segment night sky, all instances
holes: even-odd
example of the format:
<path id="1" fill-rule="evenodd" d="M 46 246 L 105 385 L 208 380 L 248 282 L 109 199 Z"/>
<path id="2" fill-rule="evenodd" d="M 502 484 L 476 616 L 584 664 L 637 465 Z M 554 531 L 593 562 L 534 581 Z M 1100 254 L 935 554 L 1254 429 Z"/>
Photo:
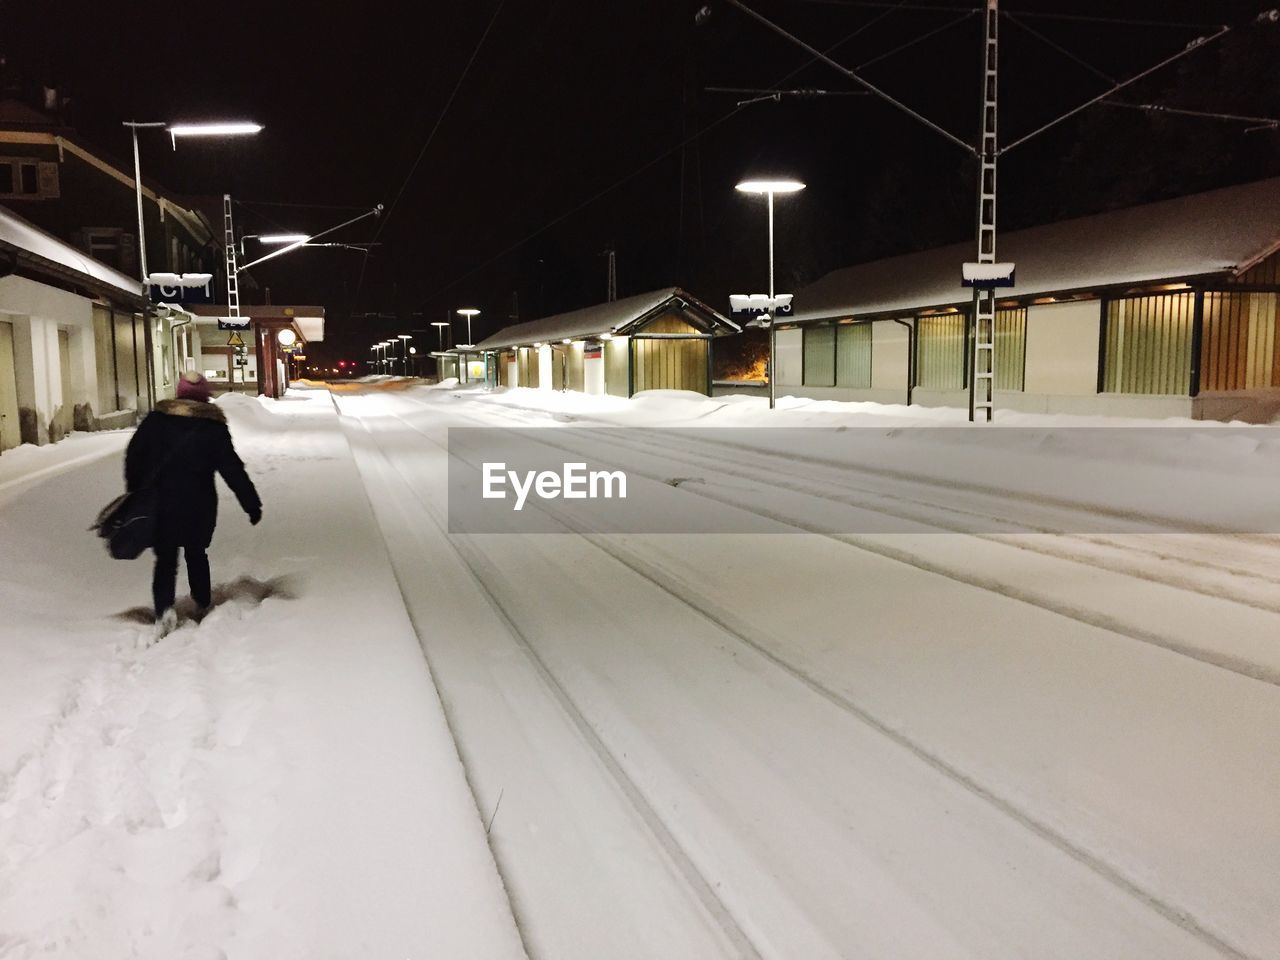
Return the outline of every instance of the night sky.
<path id="1" fill-rule="evenodd" d="M 325 358 L 365 357 L 371 341 L 426 326 L 461 305 L 480 307 L 476 339 L 508 322 L 516 292 L 521 320 L 604 300 L 607 246 L 616 248 L 620 296 L 678 283 L 724 309 L 727 294 L 764 287 L 764 209 L 732 188 L 746 174 L 777 172 L 798 176 L 809 189 L 778 209 L 778 287 L 786 291 L 840 265 L 964 238 L 972 233 L 974 164 L 961 150 L 873 97 L 841 96 L 734 107 L 740 96 L 708 92 L 708 86 L 854 88 L 853 84 L 721 1 L 699 26 L 696 1 L 540 0 L 348 4 L 338 13 L 302 3 L 4 2 L 0 38 L 10 69 L 71 96 L 70 119 L 86 140 L 123 159 L 129 144 L 119 120 L 246 118 L 266 125 L 257 138 L 219 143 L 181 142 L 175 154 L 162 132 L 143 136 L 144 177 L 191 196 L 234 195 L 242 231 L 321 230 L 381 201 L 389 215 L 351 228 L 333 239 L 380 242 L 372 256 L 331 249 L 293 252 L 254 272 L 275 302 L 322 303 L 329 312 Z M 1112 77 L 1126 78 L 1174 52 L 1205 29 L 1099 24 L 1091 15 L 1197 24 L 1240 23 L 1249 50 L 1270 43 L 1269 67 L 1218 82 L 1223 62 L 1252 64 L 1250 57 L 1198 51 L 1133 92 L 1135 103 L 1166 95 L 1209 96 L 1221 112 L 1275 108 L 1280 26 L 1267 33 L 1248 22 L 1266 4 L 1185 0 L 1138 2 L 1004 0 L 1002 10 L 1026 19 L 1002 21 L 1001 139 L 1009 141 L 1105 88 L 1106 82 L 1026 30 L 1024 23 Z M 1014 227 L 1105 206 L 1280 172 L 1279 134 L 1189 119 L 1168 135 L 1196 161 L 1168 173 L 1168 138 L 1132 138 L 1147 116 L 1104 106 L 1008 154 L 1001 167 L 1001 225 Z M 845 3 L 840 0 L 750 0 L 750 5 L 815 45 L 855 67 L 937 29 L 934 35 L 866 67 L 865 76 L 967 141 L 976 140 L 980 17 L 964 2 Z M 404 182 L 474 52 L 475 61 L 413 175 Z"/>

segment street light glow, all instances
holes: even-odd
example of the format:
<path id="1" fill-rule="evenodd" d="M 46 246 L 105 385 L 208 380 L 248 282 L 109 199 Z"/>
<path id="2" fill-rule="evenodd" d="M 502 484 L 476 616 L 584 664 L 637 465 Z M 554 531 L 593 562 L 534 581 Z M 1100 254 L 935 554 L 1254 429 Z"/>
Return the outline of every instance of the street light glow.
<path id="1" fill-rule="evenodd" d="M 463 308 L 456 311 L 458 315 L 469 317 L 481 314 L 480 310 L 473 308 Z"/>
<path id="2" fill-rule="evenodd" d="M 781 179 L 779 180 L 748 180 L 738 183 L 735 188 L 741 192 L 753 194 L 772 194 L 793 193 L 805 189 L 805 184 L 795 180 Z"/>
<path id="3" fill-rule="evenodd" d="M 167 128 L 172 136 L 222 136 L 255 134 L 264 129 L 262 125 L 251 122 L 211 122 L 207 123 L 192 123 L 174 124 Z"/>
<path id="4" fill-rule="evenodd" d="M 306 234 L 287 233 L 283 234 L 279 234 L 259 235 L 257 239 L 264 244 L 275 244 L 298 243 L 305 242 L 308 238 Z"/>

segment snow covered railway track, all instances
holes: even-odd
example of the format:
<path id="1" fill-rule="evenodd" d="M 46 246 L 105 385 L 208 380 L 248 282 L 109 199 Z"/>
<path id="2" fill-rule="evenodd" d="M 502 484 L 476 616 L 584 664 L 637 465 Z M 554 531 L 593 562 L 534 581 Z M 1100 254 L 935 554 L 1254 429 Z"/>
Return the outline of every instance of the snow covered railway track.
<path id="1" fill-rule="evenodd" d="M 719 473 L 760 484 L 770 505 L 765 505 L 738 486 L 688 482 L 680 486 L 686 492 L 861 551 L 868 552 L 1143 643 L 1268 684 L 1280 685 L 1280 646 L 1273 641 L 1280 628 L 1280 607 L 1243 601 L 1197 584 L 1133 569 L 1125 565 L 1094 563 L 1090 556 L 1039 541 L 1030 545 L 1023 535 L 1014 543 L 1003 537 L 956 533 L 960 540 L 939 538 L 935 534 L 954 532 L 936 521 L 911 520 L 926 530 L 922 541 L 903 534 L 882 535 L 841 533 L 824 524 L 778 507 L 768 492 L 781 489 L 820 501 L 860 510 L 881 511 L 877 503 L 814 489 L 812 484 L 779 481 L 772 473 L 728 469 L 702 455 L 653 443 L 601 436 L 614 431 L 593 431 L 590 451 L 572 444 L 570 429 L 540 431 L 537 442 L 580 457 L 600 459 L 600 445 L 607 442 L 629 453 L 665 459 L 711 476 Z M 1054 573 L 1052 564 L 1066 562 L 1092 573 L 1095 568 L 1135 578 L 1123 596 L 1111 596 L 1101 589 L 1082 602 L 1073 580 Z M 1203 598 L 1197 609 L 1153 628 L 1132 613 L 1143 606 L 1133 600 L 1145 589 L 1167 613 L 1170 600 L 1161 590 L 1185 591 Z M 976 539 L 997 558 L 1010 547 L 1039 557 L 1034 562 L 979 564 L 964 541 Z M 1223 607 L 1237 604 L 1248 609 L 1236 613 L 1246 618 L 1240 637 L 1220 638 Z M 655 482 L 670 483 L 670 474 L 615 459 L 611 463 Z M 491 429 L 504 429 L 455 410 L 450 413 Z M 520 429 L 520 438 L 529 440 L 529 429 Z"/>
<path id="2" fill-rule="evenodd" d="M 757 655 L 827 703 L 911 755 L 1018 826 L 1048 844 L 1156 914 L 1179 927 L 1219 955 L 1242 960 L 1256 956 L 1226 940 L 1181 905 L 1169 901 L 1099 853 L 1077 842 L 1050 820 L 1040 817 L 937 752 L 902 728 L 818 677 L 814 672 L 779 654 L 772 638 L 705 594 L 688 587 L 677 573 L 619 543 L 619 538 L 600 533 L 574 521 L 554 506 L 541 501 L 535 506 L 564 528 L 665 593 L 725 635 Z M 444 452 L 449 452 L 445 444 L 397 414 L 400 421 Z M 514 602 L 502 602 L 504 615 L 514 627 L 518 614 L 513 614 Z M 487 561 L 477 554 L 473 570 L 486 568 Z M 478 472 L 480 464 L 466 460 Z M 551 673 L 544 660 L 541 668 Z"/>
<path id="3" fill-rule="evenodd" d="M 639 452 L 648 451 L 713 473 L 739 478 L 846 506 L 868 510 L 942 532 L 961 534 L 1035 553 L 1084 564 L 1280 614 L 1280 537 L 1268 534 L 1233 534 L 1209 531 L 1189 532 L 1165 518 L 1117 518 L 1117 523 L 1138 526 L 1122 540 L 1111 534 L 1067 532 L 1074 519 L 1097 525 L 1087 506 L 1049 503 L 1023 493 L 972 488 L 961 492 L 924 476 L 910 476 L 814 459 L 809 462 L 837 476 L 821 482 L 791 469 L 792 457 L 723 441 L 696 441 L 681 437 L 678 429 L 634 428 L 611 429 L 593 430 L 593 441 L 615 433 L 607 442 Z M 495 406 L 492 411 L 526 429 L 534 429 L 528 422 L 511 417 L 509 411 Z M 1023 512 L 1020 521 L 1008 520 L 1010 504 Z M 714 457 L 705 452 L 705 442 L 718 447 Z M 853 475 L 863 477 L 862 486 L 851 482 Z M 870 485 L 877 481 L 892 485 L 892 489 Z M 999 496 L 997 506 L 988 502 Z"/>
<path id="4" fill-rule="evenodd" d="M 720 941 L 716 955 L 739 960 L 762 960 L 760 953 L 716 893 L 717 885 L 705 876 L 667 826 L 638 783 L 630 775 L 519 626 L 499 577 L 481 553 L 459 538 L 448 536 L 447 524 L 434 506 L 419 490 L 412 477 L 378 443 L 375 435 L 370 434 L 384 468 L 393 472 L 425 516 L 449 546 L 488 603 L 507 636 L 531 664 L 544 687 L 647 830 L 659 852 L 685 884 L 689 896 L 719 931 L 699 948 L 694 942 L 682 945 L 701 960 Z M 512 907 L 530 956 L 538 958 L 537 938 L 530 936 L 528 907 L 513 879 L 510 860 L 494 850 L 495 860 L 509 890 L 513 891 Z M 460 753 L 469 769 L 475 766 L 474 752 L 465 742 L 455 718 L 451 723 Z M 428 638 L 413 617 L 425 655 L 430 645 Z M 563 956 L 553 944 L 547 947 L 547 957 Z M 447 685 L 440 691 L 443 703 L 451 702 Z M 401 418 L 395 417 L 416 433 L 427 435 Z M 578 930 L 574 938 L 584 943 L 591 941 Z M 437 677 L 440 671 L 428 654 L 428 662 Z M 496 820 L 501 800 L 501 793 L 491 815 Z"/>

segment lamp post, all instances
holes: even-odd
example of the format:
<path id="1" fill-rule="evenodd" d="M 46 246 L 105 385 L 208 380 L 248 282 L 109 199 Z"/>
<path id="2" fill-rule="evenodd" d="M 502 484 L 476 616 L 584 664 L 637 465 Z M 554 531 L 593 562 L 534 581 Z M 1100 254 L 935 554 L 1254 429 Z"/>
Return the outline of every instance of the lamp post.
<path id="1" fill-rule="evenodd" d="M 432 322 L 431 325 L 437 328 L 439 343 L 439 352 L 443 354 L 445 347 L 445 328 L 451 328 L 451 322 L 447 321 Z M 437 382 L 443 379 L 441 375 L 443 370 L 443 357 L 437 357 L 436 369 L 437 375 Z"/>
<path id="2" fill-rule="evenodd" d="M 176 150 L 176 138 L 190 136 L 230 136 L 256 134 L 263 129 L 261 125 L 249 122 L 230 122 L 191 124 L 169 124 L 165 122 L 147 122 L 127 121 L 121 124 L 131 129 L 133 154 L 136 203 L 138 223 L 138 243 L 140 276 L 145 286 L 149 275 L 146 258 L 145 228 L 138 139 L 138 129 L 167 128 Z"/>
<path id="3" fill-rule="evenodd" d="M 412 335 L 402 334 L 397 336 L 401 343 L 402 355 L 402 373 L 408 377 L 408 341 L 412 339 Z"/>
<path id="4" fill-rule="evenodd" d="M 794 193 L 804 189 L 806 185 L 796 180 L 778 179 L 780 180 L 746 180 L 737 184 L 735 189 L 744 193 L 767 196 L 768 205 L 768 256 L 769 266 L 768 297 L 772 305 L 776 295 L 774 277 L 774 198 L 776 194 L 785 194 Z M 769 324 L 769 349 L 768 364 L 769 408 L 774 410 L 776 399 L 775 355 L 776 351 L 776 308 L 771 306 L 772 314 L 768 316 Z"/>
<path id="5" fill-rule="evenodd" d="M 480 310 L 472 308 L 464 308 L 456 311 L 458 315 L 465 316 L 467 321 L 467 347 L 473 346 L 471 324 L 472 317 L 481 314 Z"/>
<path id="6" fill-rule="evenodd" d="M 410 359 L 412 362 L 412 373 L 414 377 L 418 377 L 417 370 L 417 348 L 411 346 L 409 349 Z"/>

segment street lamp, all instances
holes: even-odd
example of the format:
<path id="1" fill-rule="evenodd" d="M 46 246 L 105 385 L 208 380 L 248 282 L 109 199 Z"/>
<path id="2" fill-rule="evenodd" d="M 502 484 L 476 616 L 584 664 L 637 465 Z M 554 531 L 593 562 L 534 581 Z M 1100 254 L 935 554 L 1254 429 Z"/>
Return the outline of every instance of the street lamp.
<path id="1" fill-rule="evenodd" d="M 412 335 L 402 334 L 396 337 L 401 341 L 402 355 L 402 372 L 406 377 L 408 374 L 408 341 L 412 339 Z"/>
<path id="2" fill-rule="evenodd" d="M 249 122 L 228 122 L 193 124 L 169 124 L 165 122 L 147 122 L 127 121 L 122 124 L 131 129 L 134 165 L 134 173 L 138 228 L 139 267 L 142 281 L 145 285 L 149 276 L 146 259 L 145 228 L 138 139 L 138 129 L 167 128 L 176 150 L 176 138 L 180 136 L 229 136 L 255 134 L 263 129 L 261 125 Z"/>
<path id="3" fill-rule="evenodd" d="M 467 346 L 473 346 L 471 324 L 472 317 L 481 313 L 480 310 L 472 308 L 464 308 L 456 311 L 458 315 L 465 316 L 467 321 L 467 329 L 468 333 L 467 340 Z"/>
<path id="4" fill-rule="evenodd" d="M 767 196 L 768 204 L 768 244 L 769 266 L 768 296 L 771 305 L 775 297 L 774 266 L 774 194 L 790 194 L 805 189 L 805 184 L 795 180 L 785 179 L 770 180 L 766 179 L 742 181 L 735 186 L 737 190 L 744 193 Z M 776 353 L 776 307 L 770 306 L 774 313 L 769 316 L 769 354 L 768 361 L 769 409 L 775 408 L 776 393 L 775 357 Z"/>
<path id="5" fill-rule="evenodd" d="M 303 242 L 309 239 L 306 234 L 287 233 L 262 235 L 246 234 L 240 236 L 240 252 L 243 257 L 245 253 L 245 240 L 256 239 L 260 244 L 275 245 Z"/>

